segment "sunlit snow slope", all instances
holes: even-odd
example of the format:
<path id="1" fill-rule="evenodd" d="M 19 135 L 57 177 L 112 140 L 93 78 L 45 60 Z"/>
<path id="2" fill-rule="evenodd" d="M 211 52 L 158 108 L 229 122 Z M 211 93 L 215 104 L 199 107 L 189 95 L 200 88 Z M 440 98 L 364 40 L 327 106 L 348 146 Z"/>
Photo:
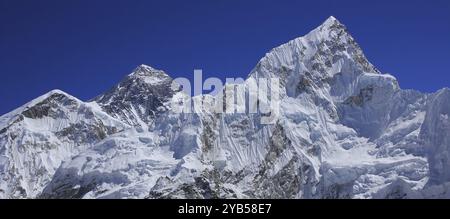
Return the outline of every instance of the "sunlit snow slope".
<path id="1" fill-rule="evenodd" d="M 0 117 L 0 198 L 450 198 L 450 122 L 450 90 L 446 88 L 431 94 L 401 89 L 395 77 L 380 72 L 367 59 L 344 25 L 331 16 L 321 25 L 303 37 L 297 38 L 268 52 L 250 73 L 243 86 L 261 78 L 279 78 L 281 91 L 280 117 L 271 125 L 261 124 L 261 114 L 238 113 L 215 113 L 212 109 L 222 103 L 217 96 L 206 95 L 194 97 L 195 101 L 203 101 L 205 106 L 194 113 L 176 113 L 174 109 L 179 101 L 188 98 L 165 72 L 143 65 L 139 66 L 112 89 L 88 102 L 84 102 L 61 91 L 52 91 L 9 113 Z M 249 94 L 237 98 L 249 99 Z"/>

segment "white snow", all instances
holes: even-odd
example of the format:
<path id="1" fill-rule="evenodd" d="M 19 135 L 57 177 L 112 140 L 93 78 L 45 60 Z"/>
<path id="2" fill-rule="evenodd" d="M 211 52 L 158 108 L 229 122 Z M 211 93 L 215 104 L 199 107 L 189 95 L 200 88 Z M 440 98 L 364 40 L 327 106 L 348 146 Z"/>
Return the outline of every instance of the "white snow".
<path id="1" fill-rule="evenodd" d="M 175 198 L 208 197 L 204 190 L 218 191 L 219 197 L 258 198 L 388 198 L 403 194 L 406 198 L 423 197 L 449 197 L 450 139 L 447 134 L 450 130 L 450 89 L 443 89 L 431 95 L 400 89 L 395 76 L 380 73 L 364 56 L 362 51 L 340 22 L 331 16 L 321 25 L 303 37 L 297 38 L 270 51 L 262 58 L 244 83 L 247 88 L 254 79 L 276 77 L 280 79 L 282 91 L 281 95 L 280 116 L 275 124 L 260 124 L 261 114 L 230 113 L 214 114 L 212 109 L 222 106 L 218 96 L 204 95 L 194 97 L 194 104 L 190 107 L 197 113 L 181 113 L 182 102 L 189 96 L 181 92 L 170 93 L 168 85 L 172 79 L 162 71 L 145 65 L 139 66 L 122 82 L 133 87 L 117 85 L 110 93 L 101 95 L 94 101 L 86 103 L 58 90 L 52 91 L 0 117 L 0 177 L 0 198 L 68 197 L 73 198 L 153 198 L 159 195 Z M 34 107 L 55 94 L 60 94 L 65 98 L 53 100 L 49 110 Z M 156 93 L 145 93 L 154 88 L 161 92 L 155 109 L 148 105 L 148 97 Z M 25 110 L 35 109 L 41 116 L 24 116 Z M 238 100 L 248 100 L 248 96 L 240 95 Z M 109 111 L 111 104 L 121 105 Z M 140 98 L 134 98 L 137 92 L 142 92 Z M 192 189 L 192 194 L 188 194 L 186 187 Z M 205 104 L 200 109 L 200 100 Z"/>

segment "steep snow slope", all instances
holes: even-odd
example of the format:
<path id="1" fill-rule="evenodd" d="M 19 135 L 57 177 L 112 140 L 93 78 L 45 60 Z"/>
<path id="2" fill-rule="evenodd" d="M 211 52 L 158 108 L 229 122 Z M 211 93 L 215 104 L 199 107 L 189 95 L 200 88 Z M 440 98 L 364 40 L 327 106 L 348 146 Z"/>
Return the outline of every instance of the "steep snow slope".
<path id="1" fill-rule="evenodd" d="M 111 134 L 125 130 L 128 126 L 119 121 L 112 118 L 92 104 L 87 104 L 59 90 L 54 90 L 17 109 L 12 112 L 0 117 L 0 174 L 1 178 L 0 185 L 0 197 L 5 198 L 34 197 L 42 192 L 43 187 L 47 185 L 56 170 L 60 166 L 61 162 L 82 151 Z"/>
<path id="2" fill-rule="evenodd" d="M 0 157 L 1 176 L 6 179 L 2 186 L 3 197 L 82 198 L 337 198 L 412 198 L 449 197 L 450 179 L 448 157 L 450 142 L 446 134 L 449 130 L 450 92 L 446 88 L 431 95 L 411 90 L 402 90 L 395 77 L 379 72 L 367 59 L 344 25 L 332 16 L 321 25 L 306 35 L 271 50 L 260 60 L 242 86 L 247 87 L 262 78 L 279 78 L 281 91 L 280 115 L 273 124 L 260 124 L 263 114 L 241 113 L 215 113 L 212 109 L 230 104 L 221 96 L 201 95 L 193 98 L 195 113 L 175 113 L 172 109 L 182 99 L 187 97 L 165 72 L 141 65 L 110 91 L 87 103 L 68 97 L 75 104 L 62 104 L 61 100 L 47 108 L 56 113 L 46 113 L 43 130 L 21 125 L 20 131 L 47 134 L 42 145 L 54 144 L 56 149 L 45 150 L 39 154 L 48 160 L 57 157 L 44 176 L 30 173 L 7 173 L 13 171 L 35 171 L 37 167 L 30 165 L 14 167 L 24 161 L 9 162 L 14 156 L 3 152 L 24 147 L 27 143 L 11 141 L 11 134 L 20 133 L 12 126 L 6 126 L 24 110 L 19 109 L 0 118 L 1 129 L 0 150 L 5 156 Z M 84 122 L 66 133 L 78 140 L 63 142 L 57 133 L 69 124 Z M 27 149 L 20 158 L 28 163 L 36 157 L 36 150 Z M 26 193 L 16 193 L 18 186 L 12 184 L 17 181 L 27 186 Z M 94 135 L 99 128 L 109 130 L 100 136 Z M 90 118 L 79 112 L 89 108 Z M 251 93 L 237 97 L 248 101 Z M 32 115 L 40 115 L 42 110 L 34 110 Z M 61 118 L 62 122 L 55 123 L 51 118 Z M 70 120 L 72 114 L 76 114 L 77 121 Z M 237 86 L 229 84 L 225 89 Z M 39 186 L 34 186 L 37 179 Z"/>

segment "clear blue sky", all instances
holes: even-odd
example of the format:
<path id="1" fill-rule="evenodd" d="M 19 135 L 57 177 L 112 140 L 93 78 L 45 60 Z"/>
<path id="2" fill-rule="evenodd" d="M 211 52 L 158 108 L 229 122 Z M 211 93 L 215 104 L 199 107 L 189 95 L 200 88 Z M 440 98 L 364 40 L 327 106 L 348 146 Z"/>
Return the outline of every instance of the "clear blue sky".
<path id="1" fill-rule="evenodd" d="M 411 88 L 428 92 L 450 85 L 450 72 L 447 65 L 450 61 L 450 1 L 445 0 L 425 1 L 388 1 L 382 0 L 324 1 L 320 0 L 293 1 L 191 0 L 174 1 L 104 0 L 38 0 L 0 0 L 0 115 L 5 113 L 52 89 L 61 89 L 83 100 L 87 100 L 105 91 L 114 85 L 139 64 L 146 64 L 166 71 L 173 77 L 184 76 L 191 77 L 194 68 L 201 68 L 206 76 L 238 76 L 245 77 L 267 51 L 291 39 L 304 35 L 332 15 L 344 23 L 360 45 L 371 62 L 383 72 L 391 73 L 397 77 L 402 88 Z"/>

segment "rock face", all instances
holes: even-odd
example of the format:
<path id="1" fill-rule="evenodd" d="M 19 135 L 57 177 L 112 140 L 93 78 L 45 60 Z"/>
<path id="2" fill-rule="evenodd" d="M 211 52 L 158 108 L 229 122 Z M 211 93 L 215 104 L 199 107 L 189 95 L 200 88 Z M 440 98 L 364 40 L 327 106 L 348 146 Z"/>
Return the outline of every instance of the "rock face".
<path id="1" fill-rule="evenodd" d="M 171 99 L 175 92 L 171 88 L 172 80 L 167 74 L 162 71 L 154 69 L 148 66 L 142 65 L 138 67 L 115 87 L 106 93 L 97 97 L 94 101 L 99 104 L 104 111 L 116 118 L 123 121 L 132 126 L 143 126 L 140 128 L 147 128 L 148 124 L 153 124 L 154 119 L 167 109 L 166 103 Z"/>
<path id="2" fill-rule="evenodd" d="M 331 16 L 320 26 L 304 36 L 293 40 L 270 51 L 260 60 L 243 85 L 248 88 L 252 80 L 264 78 L 279 78 L 281 91 L 280 115 L 273 124 L 261 124 L 262 114 L 240 113 L 215 113 L 213 109 L 222 97 L 206 95 L 194 97 L 195 113 L 174 113 L 173 106 L 186 96 L 165 72 L 143 65 L 137 68 L 114 88 L 89 102 L 83 102 L 60 91 L 53 91 L 0 118 L 0 198 L 449 198 L 450 176 L 450 140 L 447 134 L 450 130 L 450 92 L 447 88 L 431 94 L 401 89 L 395 77 L 379 72 L 365 57 L 361 49 L 343 24 Z M 195 105 L 203 101 L 203 108 Z"/>

